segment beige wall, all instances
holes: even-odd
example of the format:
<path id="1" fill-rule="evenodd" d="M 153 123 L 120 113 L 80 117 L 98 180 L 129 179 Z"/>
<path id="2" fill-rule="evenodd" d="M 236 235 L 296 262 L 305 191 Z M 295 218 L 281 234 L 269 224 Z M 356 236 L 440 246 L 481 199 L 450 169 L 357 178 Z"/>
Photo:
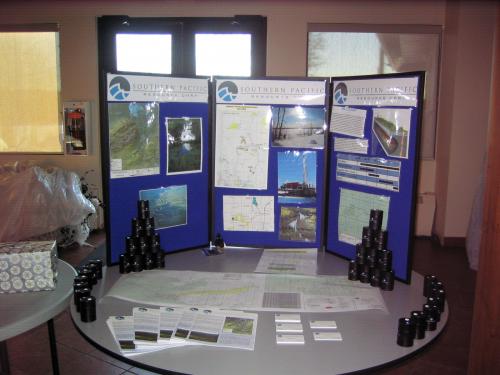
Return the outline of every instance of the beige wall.
<path id="1" fill-rule="evenodd" d="M 240 1 L 124 1 L 53 2 L 40 0 L 36 2 L 3 1 L 0 24 L 48 22 L 58 22 L 61 26 L 61 60 L 62 100 L 89 100 L 93 103 L 91 138 L 92 149 L 89 157 L 65 156 L 47 156 L 35 158 L 41 162 L 53 164 L 80 172 L 91 169 L 97 170 L 91 179 L 100 185 L 100 176 L 97 50 L 96 17 L 101 15 L 122 14 L 133 16 L 232 16 L 236 14 L 258 14 L 268 17 L 267 64 L 267 74 L 274 76 L 304 76 L 306 71 L 307 23 L 360 23 L 444 25 L 451 16 L 445 1 L 277 1 L 244 0 Z M 467 159 L 469 178 L 457 185 L 460 170 L 455 170 L 464 164 L 464 159 L 459 151 L 466 136 L 464 126 L 474 116 L 474 112 L 468 112 L 470 107 L 465 92 L 449 100 L 445 110 L 453 113 L 457 107 L 463 117 L 467 111 L 467 120 L 460 119 L 458 132 L 454 134 L 452 125 L 458 118 L 442 115 L 446 124 L 444 132 L 440 131 L 440 136 L 451 136 L 450 144 L 438 145 L 447 155 L 448 149 L 452 151 L 450 163 L 445 163 L 446 173 L 435 180 L 435 171 L 439 169 L 435 161 L 423 161 L 420 167 L 419 192 L 439 192 L 437 231 L 439 235 L 464 236 L 474 189 L 479 173 L 478 161 L 483 155 L 486 124 L 481 120 L 477 125 L 480 135 L 476 140 L 473 149 Z M 468 5 L 460 12 L 456 20 L 458 30 L 465 21 L 466 29 L 448 43 L 443 72 L 448 78 L 443 84 L 442 90 L 453 96 L 453 85 L 459 85 L 463 90 L 469 82 L 461 80 L 464 75 L 470 78 L 474 75 L 474 65 L 467 60 L 458 64 L 460 68 L 453 68 L 454 57 L 466 58 L 469 47 L 475 53 L 479 53 L 478 60 L 488 60 L 492 45 L 489 40 L 478 40 L 468 37 L 466 30 L 474 32 L 477 20 L 469 24 Z M 491 5 L 481 4 L 475 11 L 486 13 Z M 18 156 L 0 156 L 0 161 L 22 159 Z M 485 92 L 485 81 L 477 81 L 478 91 Z M 462 194 L 456 189 L 465 184 L 467 194 Z M 447 210 L 451 205 L 447 204 L 448 196 L 453 202 L 453 211 Z M 486 29 L 491 26 L 491 17 L 487 17 Z M 457 37 L 463 38 L 467 45 L 460 47 L 463 40 L 457 41 Z M 442 151 L 439 161 L 447 160 Z M 456 204 L 457 197 L 463 202 Z M 436 187 L 437 183 L 442 185 L 442 189 Z"/>
<path id="2" fill-rule="evenodd" d="M 495 24 L 495 2 L 450 2 L 447 7 L 443 45 L 441 85 L 438 120 L 438 136 L 436 166 L 436 186 L 437 208 L 434 231 L 442 238 L 462 237 L 466 234 L 473 197 L 479 184 L 487 144 L 486 139 L 490 106 L 490 84 L 492 67 L 493 39 Z"/>

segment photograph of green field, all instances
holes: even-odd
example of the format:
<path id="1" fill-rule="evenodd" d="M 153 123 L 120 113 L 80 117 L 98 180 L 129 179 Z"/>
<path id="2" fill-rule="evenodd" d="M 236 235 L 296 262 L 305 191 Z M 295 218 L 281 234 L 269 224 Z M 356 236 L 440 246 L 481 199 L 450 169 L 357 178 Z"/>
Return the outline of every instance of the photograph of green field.
<path id="1" fill-rule="evenodd" d="M 175 174 L 200 172 L 202 163 L 202 118 L 192 118 L 184 117 L 182 118 L 166 118 L 167 130 L 167 174 Z"/>
<path id="2" fill-rule="evenodd" d="M 148 341 L 152 342 L 156 342 L 158 337 L 158 336 L 156 333 L 140 331 L 136 331 L 135 334 L 135 340 Z"/>
<path id="3" fill-rule="evenodd" d="M 159 107 L 157 103 L 109 103 L 108 107 L 110 151 L 110 160 L 121 160 L 121 170 L 137 170 L 153 168 L 159 168 L 160 163 L 159 146 Z"/>
<path id="4" fill-rule="evenodd" d="M 226 317 L 223 328 L 223 332 L 230 332 L 234 334 L 252 335 L 253 327 L 253 320 L 249 319 L 233 317 Z"/>
<path id="5" fill-rule="evenodd" d="M 316 208 L 306 208 L 283 206 L 282 205 L 280 215 L 280 231 L 279 236 L 280 240 L 290 241 L 313 242 L 316 240 Z"/>
<path id="6" fill-rule="evenodd" d="M 219 335 L 216 333 L 212 333 L 191 331 L 189 335 L 189 339 L 192 340 L 207 342 L 212 343 L 216 343 L 218 340 Z"/>
<path id="7" fill-rule="evenodd" d="M 165 228 L 187 224 L 187 185 L 178 185 L 161 188 L 145 190 L 140 190 L 139 195 L 140 200 L 149 200 L 150 212 L 151 216 L 154 217 L 156 229 Z"/>

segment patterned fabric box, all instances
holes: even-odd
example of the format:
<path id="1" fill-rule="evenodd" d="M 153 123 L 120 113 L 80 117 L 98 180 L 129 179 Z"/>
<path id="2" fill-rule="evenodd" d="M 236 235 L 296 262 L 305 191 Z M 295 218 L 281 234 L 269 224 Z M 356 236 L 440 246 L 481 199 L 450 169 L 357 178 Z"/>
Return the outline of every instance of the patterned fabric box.
<path id="1" fill-rule="evenodd" d="M 55 241 L 29 241 L 25 242 L 20 242 L 0 243 L 0 293 L 11 293 L 46 290 L 54 290 L 57 277 L 57 249 Z"/>

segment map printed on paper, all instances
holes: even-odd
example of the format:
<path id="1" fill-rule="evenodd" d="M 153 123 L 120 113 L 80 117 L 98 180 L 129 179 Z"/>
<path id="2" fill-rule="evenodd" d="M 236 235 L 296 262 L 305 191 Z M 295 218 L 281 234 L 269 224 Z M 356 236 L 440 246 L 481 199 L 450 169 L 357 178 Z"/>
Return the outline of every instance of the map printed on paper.
<path id="1" fill-rule="evenodd" d="M 385 196 L 372 194 L 341 188 L 340 197 L 338 223 L 338 231 L 339 241 L 354 245 L 361 242 L 363 226 L 366 226 L 370 217 L 370 210 L 374 209 L 378 209 L 384 212 L 382 225 L 382 229 L 386 230 L 389 213 L 390 196 Z"/>
<path id="2" fill-rule="evenodd" d="M 223 195 L 223 209 L 224 231 L 259 231 L 274 232 L 274 196 L 235 196 Z"/>
<path id="3" fill-rule="evenodd" d="M 155 271 L 126 274 L 121 277 L 104 298 L 116 298 L 139 303 L 162 305 L 168 304 L 177 305 L 194 305 L 218 308 L 259 311 L 322 312 L 354 311 L 372 309 L 386 310 L 385 303 L 379 290 L 368 285 L 350 281 L 344 276 L 311 276 L 231 273 L 153 270 Z"/>
<path id="4" fill-rule="evenodd" d="M 248 189 L 267 189 L 268 162 L 269 148 L 269 133 L 271 110 L 270 106 L 258 106 L 226 105 L 218 104 L 216 118 L 215 180 L 215 186 Z"/>

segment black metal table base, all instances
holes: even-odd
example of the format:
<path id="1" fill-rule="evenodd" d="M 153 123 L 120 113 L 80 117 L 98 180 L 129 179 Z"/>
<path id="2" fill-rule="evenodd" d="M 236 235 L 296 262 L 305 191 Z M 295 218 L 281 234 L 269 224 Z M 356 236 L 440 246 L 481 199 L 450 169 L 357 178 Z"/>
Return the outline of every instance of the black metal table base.
<path id="1" fill-rule="evenodd" d="M 7 345 L 6 341 L 2 341 L 1 343 L 0 341 L 0 373 L 1 375 L 5 375 L 10 374 L 9 360 L 8 357 Z"/>
<path id="2" fill-rule="evenodd" d="M 54 324 L 53 319 L 47 320 L 47 322 L 51 355 L 51 359 L 53 371 L 53 375 L 59 375 L 59 368 L 57 352 L 57 346 L 55 336 Z M 6 340 L 5 341 L 0 342 L 0 375 L 6 375 L 10 374 L 10 368 L 8 355 L 7 344 Z"/>

